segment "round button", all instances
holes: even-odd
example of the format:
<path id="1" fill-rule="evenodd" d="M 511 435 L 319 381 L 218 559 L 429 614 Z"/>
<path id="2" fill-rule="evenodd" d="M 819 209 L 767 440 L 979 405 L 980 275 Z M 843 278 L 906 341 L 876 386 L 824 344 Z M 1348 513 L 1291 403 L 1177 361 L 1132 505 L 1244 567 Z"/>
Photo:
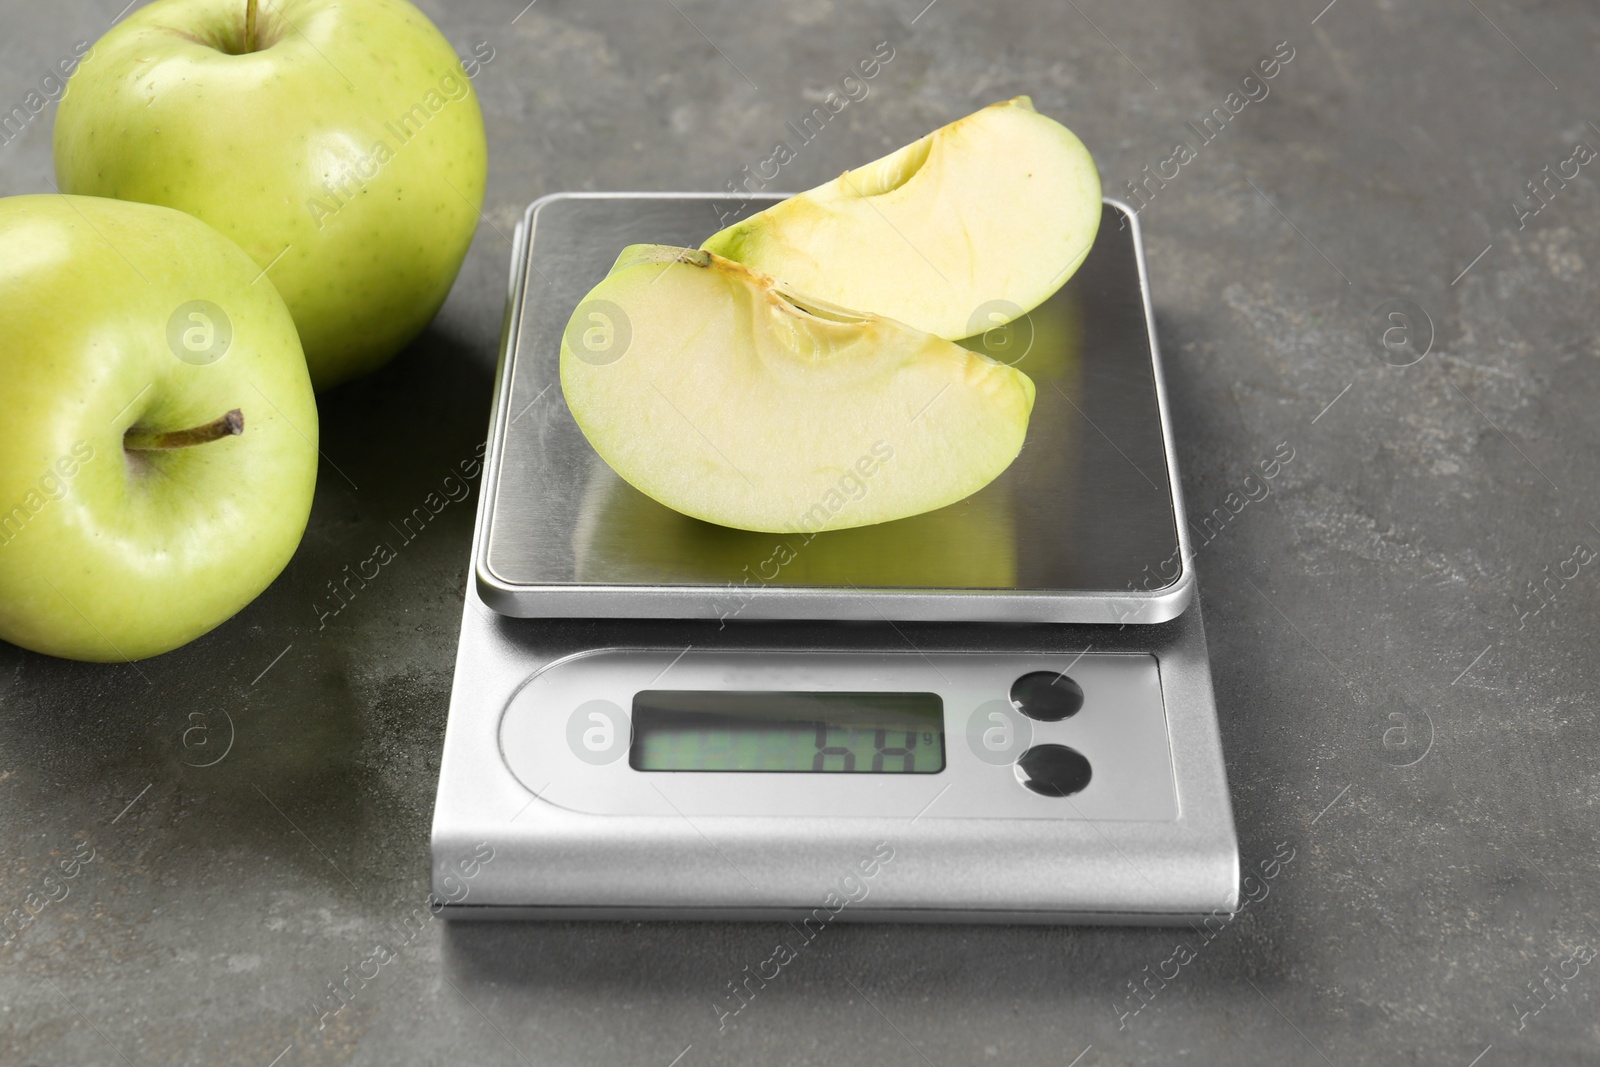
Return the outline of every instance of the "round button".
<path id="1" fill-rule="evenodd" d="M 1032 719 L 1049 722 L 1059 721 L 1077 713 L 1084 704 L 1084 692 L 1080 685 L 1062 672 L 1038 671 L 1023 675 L 1014 682 L 1010 691 L 1011 705 Z"/>
<path id="2" fill-rule="evenodd" d="M 1014 768 L 1018 780 L 1029 789 L 1044 796 L 1063 797 L 1082 791 L 1089 783 L 1092 775 L 1090 764 L 1086 757 L 1072 748 L 1057 744 L 1043 744 L 1031 748 L 1022 755 Z"/>

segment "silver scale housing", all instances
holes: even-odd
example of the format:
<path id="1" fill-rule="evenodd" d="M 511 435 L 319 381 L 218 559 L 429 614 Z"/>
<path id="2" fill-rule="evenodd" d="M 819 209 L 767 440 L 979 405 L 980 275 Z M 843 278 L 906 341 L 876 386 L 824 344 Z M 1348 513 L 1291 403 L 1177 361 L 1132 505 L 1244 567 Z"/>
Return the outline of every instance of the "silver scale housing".
<path id="1" fill-rule="evenodd" d="M 628 562 L 597 531 L 626 488 L 592 451 L 560 399 L 558 342 L 572 310 L 626 243 L 697 244 L 710 229 L 716 194 L 559 194 L 533 203 L 516 230 L 507 313 L 460 640 L 432 831 L 433 884 L 446 918 L 794 920 L 817 912 L 884 842 L 894 851 L 857 901 L 828 916 L 837 920 L 1168 924 L 1238 908 L 1238 853 L 1136 215 L 1109 199 L 1099 241 L 1132 242 L 1163 455 L 1179 575 L 1153 592 L 1040 586 L 1022 572 L 1013 588 L 910 586 L 760 584 L 737 595 L 647 556 Z M 603 698 L 622 708 L 640 688 L 934 691 L 945 701 L 947 768 L 936 775 L 636 772 L 624 758 L 600 765 L 581 761 L 566 742 L 567 723 L 578 703 Z M 1024 790 L 1010 768 L 980 761 L 966 739 L 970 714 L 1006 695 L 1010 679 L 1032 670 L 1068 671 L 1086 691 L 1084 711 L 1059 723 L 1030 723 L 1033 741 L 1063 741 L 1091 756 L 1095 774 L 1082 793 L 1055 799 Z M 1012 503 L 1016 559 L 1037 559 L 1061 538 L 1040 513 Z M 631 499 L 620 513 L 645 522 L 635 541 L 681 545 L 686 518 Z M 1050 493 L 1051 466 L 1030 474 Z"/>

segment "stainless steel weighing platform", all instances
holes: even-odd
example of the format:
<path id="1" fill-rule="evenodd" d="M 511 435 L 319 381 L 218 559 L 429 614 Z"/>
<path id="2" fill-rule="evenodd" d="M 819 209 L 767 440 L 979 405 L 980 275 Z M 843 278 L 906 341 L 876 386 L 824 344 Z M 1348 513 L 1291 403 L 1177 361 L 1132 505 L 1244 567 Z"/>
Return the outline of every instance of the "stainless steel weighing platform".
<path id="1" fill-rule="evenodd" d="M 1029 373 L 1039 390 L 1023 452 L 1003 475 L 971 498 L 925 516 L 812 536 L 733 531 L 682 516 L 631 489 L 596 456 L 564 406 L 559 383 L 559 344 L 574 310 L 628 243 L 698 246 L 725 215 L 753 211 L 778 197 L 562 193 L 533 203 L 516 231 L 505 331 L 432 833 L 433 883 L 441 915 L 460 918 L 1179 923 L 1238 907 L 1237 847 L 1136 216 L 1110 200 L 1092 253 L 1061 291 L 1025 318 L 968 343 Z"/>

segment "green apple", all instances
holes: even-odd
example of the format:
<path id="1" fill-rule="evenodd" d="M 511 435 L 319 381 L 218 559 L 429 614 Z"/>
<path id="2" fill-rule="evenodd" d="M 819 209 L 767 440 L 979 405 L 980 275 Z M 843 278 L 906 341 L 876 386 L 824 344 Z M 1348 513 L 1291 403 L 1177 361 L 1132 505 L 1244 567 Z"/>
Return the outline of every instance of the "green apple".
<path id="1" fill-rule="evenodd" d="M 0 198 L 0 638 L 49 655 L 117 662 L 148 657 L 184 644 L 232 616 L 270 584 L 294 554 L 309 515 L 318 460 L 316 403 L 291 316 L 269 280 L 245 253 L 202 221 L 166 208 L 70 195 Z"/>
<path id="2" fill-rule="evenodd" d="M 706 240 L 702 247 L 771 275 L 820 300 L 870 311 L 947 339 L 965 338 L 1028 312 L 1058 290 L 1085 259 L 1102 219 L 1101 187 L 1095 163 L 1082 142 L 1067 128 L 1036 111 L 1026 96 L 986 107 L 882 158 L 731 225 Z"/>
<path id="3" fill-rule="evenodd" d="M 487 169 L 484 125 L 471 81 L 446 39 L 406 0 L 278 0 L 258 5 L 256 0 L 159 0 L 129 16 L 101 39 L 71 78 L 56 118 L 54 153 L 60 191 L 167 205 L 193 214 L 229 236 L 265 268 L 294 315 L 315 387 L 324 389 L 377 368 L 426 327 L 447 297 L 480 218 Z"/>
<path id="4" fill-rule="evenodd" d="M 577 307 L 564 334 L 560 366 L 563 395 L 575 420 L 597 452 L 621 477 L 648 496 L 691 517 L 745 530 L 814 533 L 880 523 L 944 507 L 975 492 L 1005 470 L 1023 445 L 1036 390 L 1022 372 L 892 320 L 847 310 L 800 295 L 773 278 L 707 251 L 638 244 L 624 250 L 612 270 Z"/>

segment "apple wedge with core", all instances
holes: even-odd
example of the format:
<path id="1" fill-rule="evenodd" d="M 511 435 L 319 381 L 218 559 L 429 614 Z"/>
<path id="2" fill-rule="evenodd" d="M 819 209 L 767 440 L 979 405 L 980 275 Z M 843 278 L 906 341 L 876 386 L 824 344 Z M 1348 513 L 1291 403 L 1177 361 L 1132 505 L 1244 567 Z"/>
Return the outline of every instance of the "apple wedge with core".
<path id="1" fill-rule="evenodd" d="M 294 324 L 284 301 L 246 253 L 207 224 L 173 209 L 106 199 L 62 196 L 0 198 L 0 639 L 49 655 L 96 661 L 134 660 L 169 651 L 211 630 L 245 606 L 279 575 L 300 542 L 310 511 L 318 463 L 316 402 Z"/>
<path id="2" fill-rule="evenodd" d="M 648 496 L 682 513 L 723 526 L 759 531 L 812 533 L 879 523 L 937 509 L 971 495 L 1005 470 L 1021 449 L 1036 391 L 1029 377 L 1012 368 L 890 319 L 850 311 L 802 296 L 767 275 L 706 251 L 637 244 L 624 250 L 610 274 L 579 304 L 564 334 L 560 378 L 568 407 L 595 450 L 621 477 Z"/>
<path id="3" fill-rule="evenodd" d="M 731 225 L 707 239 L 701 247 L 771 275 L 820 300 L 866 309 L 950 340 L 971 336 L 1024 315 L 1059 289 L 1084 260 L 1094 240 L 1102 213 L 1100 177 L 1089 151 L 1069 129 L 1036 111 L 1026 96 L 986 107 L 882 158 Z"/>

